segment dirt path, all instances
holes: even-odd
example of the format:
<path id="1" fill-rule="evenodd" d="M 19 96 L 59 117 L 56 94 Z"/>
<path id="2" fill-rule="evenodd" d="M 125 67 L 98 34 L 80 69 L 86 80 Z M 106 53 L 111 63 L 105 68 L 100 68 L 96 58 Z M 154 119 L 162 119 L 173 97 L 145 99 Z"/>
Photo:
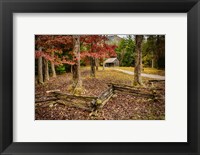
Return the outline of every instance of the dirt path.
<path id="1" fill-rule="evenodd" d="M 165 76 L 163 76 L 152 74 L 148 74 L 142 73 L 141 75 L 144 77 L 156 79 L 161 80 L 165 80 Z M 110 69 L 118 71 L 129 74 L 130 75 L 134 75 L 134 72 L 130 71 L 128 71 L 116 68 L 112 68 Z"/>

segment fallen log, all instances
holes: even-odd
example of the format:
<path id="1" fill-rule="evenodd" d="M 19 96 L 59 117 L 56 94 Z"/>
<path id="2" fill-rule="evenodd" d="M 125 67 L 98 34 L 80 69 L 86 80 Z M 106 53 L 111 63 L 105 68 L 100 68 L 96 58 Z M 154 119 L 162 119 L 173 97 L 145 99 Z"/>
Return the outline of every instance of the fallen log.
<path id="1" fill-rule="evenodd" d="M 113 94 L 113 93 L 109 95 L 111 96 L 108 96 L 108 98 L 104 100 L 102 104 L 101 104 L 99 108 L 103 108 L 105 105 L 113 95 Z"/>
<path id="2" fill-rule="evenodd" d="M 146 87 L 148 88 L 142 87 L 135 87 L 123 84 L 122 84 L 108 83 L 108 86 L 111 86 L 112 85 L 114 90 L 115 87 L 125 88 L 134 90 L 138 91 L 145 90 L 163 90 L 160 88 L 152 88 Z"/>
<path id="3" fill-rule="evenodd" d="M 56 101 L 58 99 L 56 98 L 46 98 L 48 99 L 35 100 L 35 103 L 38 103 L 50 101 Z"/>
<path id="4" fill-rule="evenodd" d="M 148 88 L 144 90 L 147 90 L 147 92 L 143 92 L 144 89 L 140 90 L 142 89 L 137 89 L 134 87 L 122 85 L 124 86 L 122 86 L 118 84 L 116 85 L 115 83 L 113 86 L 114 91 L 126 92 L 127 93 L 132 94 L 136 96 L 146 97 L 155 98 L 156 94 L 155 94 L 156 92 L 155 91 L 157 90 L 153 89 L 148 89 Z"/>
<path id="5" fill-rule="evenodd" d="M 114 92 L 118 92 L 117 91 L 121 93 L 124 93 L 129 94 L 133 96 L 140 97 L 145 97 L 152 98 L 155 96 L 153 94 L 149 94 L 137 93 L 129 91 L 126 91 L 118 89 L 119 90 L 114 90 Z"/>
<path id="6" fill-rule="evenodd" d="M 81 104 L 79 104 L 71 102 L 67 102 L 62 100 L 59 100 L 55 103 L 60 104 L 62 104 L 66 106 L 77 108 L 85 110 L 90 112 L 93 110 L 89 107 L 86 107 Z"/>
<path id="7" fill-rule="evenodd" d="M 113 87 L 111 86 L 108 88 L 99 95 L 97 99 L 93 102 L 91 102 L 91 106 L 93 110 L 94 111 L 99 110 L 97 109 L 103 108 L 103 107 L 112 96 L 113 94 Z"/>
<path id="8" fill-rule="evenodd" d="M 118 86 L 113 85 L 115 86 L 113 86 L 114 90 L 124 90 L 136 92 L 141 91 L 141 90 L 133 88 L 130 88 Z"/>
<path id="9" fill-rule="evenodd" d="M 165 80 L 149 80 L 148 82 L 150 83 L 151 82 L 165 82 Z"/>
<path id="10" fill-rule="evenodd" d="M 43 103 L 39 102 L 41 103 L 36 103 L 35 106 L 36 108 L 40 107 L 45 108 L 46 107 L 50 107 L 56 103 L 56 101 L 52 101 L 47 103 Z"/>
<path id="11" fill-rule="evenodd" d="M 59 92 L 61 91 L 58 89 L 54 90 L 50 90 L 46 91 L 46 93 L 50 93 Z"/>
<path id="12" fill-rule="evenodd" d="M 107 83 L 109 87 L 110 86 L 117 86 L 129 88 L 134 88 L 131 86 L 123 84 L 111 83 Z"/>
<path id="13" fill-rule="evenodd" d="M 70 98 L 75 98 L 86 99 L 90 100 L 93 99 L 97 99 L 98 97 L 87 96 L 83 96 L 73 95 L 65 93 L 57 92 L 52 92 L 56 95 L 55 96 L 59 98 L 59 96 L 64 96 Z"/>
<path id="14" fill-rule="evenodd" d="M 55 95 L 50 95 L 44 96 L 46 95 L 42 95 L 38 96 L 35 96 L 35 98 L 38 98 L 36 99 L 41 98 L 48 97 L 46 98 L 51 97 L 55 97 Z"/>
<path id="15" fill-rule="evenodd" d="M 69 101 L 63 100 L 59 100 L 53 101 L 53 99 L 50 103 L 40 104 L 42 103 L 37 103 L 35 104 L 36 108 L 41 107 L 43 108 L 48 107 L 52 107 L 57 104 L 63 104 L 65 106 L 77 108 L 85 110 L 91 112 L 92 111 L 91 107 L 87 107 L 83 105 L 81 104 L 83 103 L 74 103 L 68 100 Z"/>
<path id="16" fill-rule="evenodd" d="M 48 104 L 46 105 L 45 103 L 44 107 L 49 106 L 51 106 L 57 103 L 59 104 L 63 104 L 68 106 L 72 106 L 77 108 L 81 108 L 85 110 L 92 111 L 91 104 L 93 104 L 97 101 L 95 100 L 99 97 L 85 96 L 81 96 L 73 95 L 65 93 L 63 93 L 57 90 L 50 90 L 52 91 L 47 91 L 47 93 L 51 93 L 52 94 L 54 98 L 50 98 L 46 99 L 36 100 L 35 103 L 39 103 L 43 102 L 54 101 L 56 101 L 52 103 L 54 104 L 50 103 L 52 104 Z M 89 107 L 86 107 L 87 106 Z"/>
<path id="17" fill-rule="evenodd" d="M 104 100 L 108 98 L 113 92 L 113 86 L 111 86 L 108 88 L 99 95 L 98 98 L 100 100 Z"/>

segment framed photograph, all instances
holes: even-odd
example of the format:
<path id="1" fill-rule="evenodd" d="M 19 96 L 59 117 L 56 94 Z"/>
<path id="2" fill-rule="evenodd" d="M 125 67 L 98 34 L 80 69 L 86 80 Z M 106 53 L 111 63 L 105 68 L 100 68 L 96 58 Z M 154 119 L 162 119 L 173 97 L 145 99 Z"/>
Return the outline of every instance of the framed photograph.
<path id="1" fill-rule="evenodd" d="M 0 63 L 1 104 L 0 109 L 1 125 L 0 148 L 1 154 L 118 154 L 200 154 L 199 99 L 198 95 L 200 86 L 198 78 L 200 77 L 199 66 L 199 30 L 200 22 L 199 15 L 200 4 L 198 0 L 188 1 L 184 0 L 170 1 L 172 0 L 158 1 L 112 0 L 108 1 L 98 0 L 93 1 L 47 0 L 38 1 L 34 0 L 0 0 L 0 7 L 0 35 Z"/>

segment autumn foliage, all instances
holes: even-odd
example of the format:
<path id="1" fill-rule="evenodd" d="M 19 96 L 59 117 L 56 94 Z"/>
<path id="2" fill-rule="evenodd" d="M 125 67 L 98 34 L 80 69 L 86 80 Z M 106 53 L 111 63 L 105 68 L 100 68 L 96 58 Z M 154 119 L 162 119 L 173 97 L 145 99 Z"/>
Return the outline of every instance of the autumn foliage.
<path id="1" fill-rule="evenodd" d="M 49 80 L 49 71 L 48 67 L 50 62 L 51 66 L 52 76 L 56 78 L 56 73 L 55 66 L 60 66 L 67 65 L 71 66 L 71 71 L 74 73 L 79 73 L 80 67 L 80 60 L 84 61 L 88 61 L 88 59 L 92 60 L 91 67 L 91 74 L 92 72 L 95 78 L 95 72 L 94 65 L 100 62 L 98 61 L 107 58 L 112 57 L 116 57 L 115 48 L 117 47 L 113 45 L 109 45 L 106 43 L 107 37 L 104 35 L 75 35 L 79 38 L 78 45 L 77 44 L 76 40 L 74 40 L 74 35 L 36 35 L 35 38 L 35 58 L 38 59 L 38 79 L 39 83 L 43 83 L 43 73 L 45 73 L 44 75 L 44 79 Z M 78 54 L 75 50 L 77 45 L 78 49 L 79 47 Z M 45 68 L 44 70 L 43 65 L 44 63 Z M 77 54 L 79 55 L 77 58 Z"/>
<path id="2" fill-rule="evenodd" d="M 47 60 L 52 61 L 55 65 L 59 65 L 65 63 L 71 64 L 73 63 L 69 60 L 65 60 L 68 58 L 66 56 L 62 55 L 63 51 L 67 50 L 71 50 L 69 49 L 73 48 L 73 43 L 72 36 L 68 36 L 54 35 L 37 35 L 36 38 L 36 43 L 35 41 L 36 46 L 35 57 L 37 58 L 41 56 L 45 58 Z M 41 48 L 43 50 L 38 50 Z M 59 54 L 60 56 L 60 57 L 58 56 Z"/>
<path id="3" fill-rule="evenodd" d="M 86 35 L 81 37 L 81 41 L 83 45 L 83 46 L 87 47 L 86 50 L 85 50 L 81 53 L 81 57 L 86 57 L 100 58 L 104 58 L 115 57 L 116 55 L 115 48 L 117 47 L 114 45 L 110 45 L 106 44 L 106 40 L 108 40 L 106 36 L 104 35 Z"/>
<path id="4" fill-rule="evenodd" d="M 74 59 L 73 46 L 73 40 L 72 35 L 36 35 L 35 40 L 36 38 L 35 46 L 36 44 L 35 57 L 36 59 L 42 56 L 43 57 L 47 60 L 54 62 L 55 65 L 66 64 L 72 65 L 77 62 L 75 57 Z M 116 53 L 115 50 L 116 46 L 114 45 L 110 45 L 106 44 L 107 37 L 104 35 L 82 35 L 81 37 L 80 35 L 81 46 L 83 49 L 80 54 L 81 59 L 83 59 L 87 57 L 99 58 L 103 58 L 116 57 Z M 67 51 L 67 55 L 63 55 L 63 51 Z M 42 48 L 42 50 L 38 49 Z M 54 53 L 53 57 L 52 53 Z"/>

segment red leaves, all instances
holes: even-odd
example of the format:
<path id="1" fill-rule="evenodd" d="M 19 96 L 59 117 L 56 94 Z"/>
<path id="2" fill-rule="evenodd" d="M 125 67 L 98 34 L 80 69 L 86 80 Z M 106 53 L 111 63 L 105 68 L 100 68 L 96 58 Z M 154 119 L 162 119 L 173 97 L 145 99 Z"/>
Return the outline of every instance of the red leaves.
<path id="1" fill-rule="evenodd" d="M 54 61 L 54 57 L 50 56 L 49 54 L 42 51 L 35 51 L 35 58 L 43 57 L 47 60 L 52 61 Z"/>
<path id="2" fill-rule="evenodd" d="M 39 57 L 43 56 L 43 52 L 41 51 L 35 51 L 35 58 L 39 58 Z"/>
<path id="3" fill-rule="evenodd" d="M 116 54 L 115 50 L 116 46 L 106 44 L 107 37 L 104 35 L 84 35 L 86 36 L 81 36 L 81 40 L 84 46 L 86 46 L 86 44 L 89 48 L 89 50 L 86 50 L 81 53 L 81 57 L 84 58 L 86 56 L 96 58 L 105 58 L 112 57 L 116 56 Z"/>
<path id="4" fill-rule="evenodd" d="M 45 53 L 43 53 L 43 57 L 47 60 L 52 61 L 54 61 L 55 58 L 50 56 L 49 54 Z"/>
<path id="5" fill-rule="evenodd" d="M 36 35 L 36 43 L 35 41 L 36 47 L 42 47 L 46 49 L 54 49 L 59 50 L 64 48 L 65 49 L 69 49 L 73 47 L 73 40 L 71 35 Z"/>
<path id="6" fill-rule="evenodd" d="M 68 64 L 72 65 L 76 63 L 77 60 L 73 52 L 68 50 L 73 49 L 74 44 L 73 41 L 73 36 L 71 35 L 36 35 L 35 38 L 36 39 L 35 44 L 37 49 L 41 48 L 42 46 L 43 51 L 36 51 L 35 53 L 35 57 L 37 58 L 41 56 L 48 60 L 53 62 L 58 65 L 61 64 Z M 81 35 L 80 37 L 80 41 L 81 47 L 83 46 L 84 47 L 81 52 L 80 54 L 80 58 L 83 59 L 86 57 L 101 58 L 99 59 L 103 58 L 116 57 L 116 53 L 115 50 L 116 46 L 110 45 L 109 46 L 106 42 L 107 39 L 106 35 Z M 68 51 L 68 55 L 72 56 L 70 57 L 63 57 L 62 55 L 63 51 Z"/>
<path id="7" fill-rule="evenodd" d="M 74 65 L 76 63 L 74 61 L 68 60 L 63 60 L 62 63 L 65 64 Z"/>
<path id="8" fill-rule="evenodd" d="M 63 52 L 63 50 L 68 50 L 71 48 L 73 48 L 73 41 L 72 36 L 68 35 L 36 35 L 35 37 L 36 41 L 35 44 L 37 48 L 41 48 L 42 46 L 43 51 L 36 51 L 35 56 L 37 58 L 41 56 L 47 60 L 54 62 L 55 65 L 66 64 L 72 64 L 72 62 L 67 60 L 66 61 L 66 57 L 64 58 L 60 57 L 59 58 L 57 54 L 60 54 L 60 56 Z"/>
<path id="9" fill-rule="evenodd" d="M 111 57 L 116 57 L 117 55 L 115 51 L 115 49 L 118 47 L 115 45 L 109 45 L 105 44 L 105 47 L 108 52 L 108 55 Z"/>

